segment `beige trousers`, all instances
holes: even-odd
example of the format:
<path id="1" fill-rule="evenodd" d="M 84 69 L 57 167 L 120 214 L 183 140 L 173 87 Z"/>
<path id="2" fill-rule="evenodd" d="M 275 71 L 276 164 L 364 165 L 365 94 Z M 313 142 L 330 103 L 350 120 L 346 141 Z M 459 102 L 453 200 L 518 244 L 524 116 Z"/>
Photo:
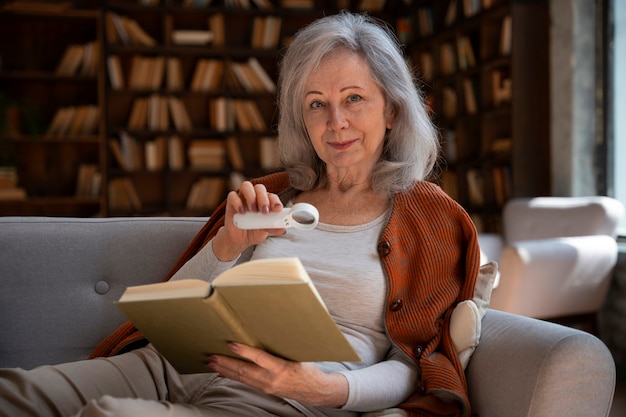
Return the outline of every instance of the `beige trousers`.
<path id="1" fill-rule="evenodd" d="M 80 416 L 89 417 L 132 417 L 145 416 L 158 417 L 243 416 L 266 417 L 273 416 L 296 417 L 329 415 L 321 410 L 299 410 L 288 402 L 231 380 L 220 378 L 215 374 L 180 375 L 150 346 L 118 356 L 51 366 L 42 366 L 29 371 L 18 369 L 0 370 L 0 417 L 36 416 L 41 417 Z M 336 410 L 327 410 L 330 414 L 357 415 Z"/>

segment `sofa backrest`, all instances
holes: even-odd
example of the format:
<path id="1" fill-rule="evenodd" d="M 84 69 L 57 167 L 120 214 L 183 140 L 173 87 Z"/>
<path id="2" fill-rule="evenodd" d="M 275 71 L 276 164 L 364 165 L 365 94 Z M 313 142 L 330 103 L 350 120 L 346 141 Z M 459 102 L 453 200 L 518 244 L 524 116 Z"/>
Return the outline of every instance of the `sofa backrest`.
<path id="1" fill-rule="evenodd" d="M 521 198 L 509 200 L 506 204 L 503 211 L 503 231 L 506 245 L 510 245 L 514 242 L 540 239 L 595 235 L 607 235 L 615 238 L 617 227 L 624 211 L 624 206 L 618 200 L 604 196 L 583 196 L 581 197 L 549 197 Z"/>
<path id="2" fill-rule="evenodd" d="M 208 219 L 204 218 L 139 217 L 135 218 L 98 218 L 0 217 L 0 367 L 20 367 L 28 369 L 41 364 L 51 364 L 87 358 L 93 348 L 110 332 L 126 320 L 114 304 L 127 286 L 162 281 L 184 249 Z"/>

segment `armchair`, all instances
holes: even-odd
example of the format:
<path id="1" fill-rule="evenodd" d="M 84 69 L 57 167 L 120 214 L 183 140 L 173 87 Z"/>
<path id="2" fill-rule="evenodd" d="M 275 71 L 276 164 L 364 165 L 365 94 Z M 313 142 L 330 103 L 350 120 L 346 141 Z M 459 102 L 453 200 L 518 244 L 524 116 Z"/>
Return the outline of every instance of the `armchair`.
<path id="1" fill-rule="evenodd" d="M 567 321 L 575 317 L 593 320 L 590 331 L 595 331 L 595 315 L 605 300 L 613 268 L 617 260 L 616 228 L 624 212 L 624 206 L 616 199 L 600 196 L 584 197 L 545 197 L 512 199 L 505 206 L 503 212 L 503 235 L 481 234 L 479 240 L 484 261 L 495 260 L 500 264 L 500 276 L 496 280 L 491 298 L 490 308 L 535 318 L 557 321 Z"/>

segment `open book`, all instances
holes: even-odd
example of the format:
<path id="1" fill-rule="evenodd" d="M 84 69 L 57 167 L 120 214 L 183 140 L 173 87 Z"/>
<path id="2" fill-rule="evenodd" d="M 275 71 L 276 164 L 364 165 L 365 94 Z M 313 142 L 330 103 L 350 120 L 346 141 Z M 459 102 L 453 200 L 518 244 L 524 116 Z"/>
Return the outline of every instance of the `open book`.
<path id="1" fill-rule="evenodd" d="M 210 283 L 204 280 L 190 279 L 138 286 L 128 288 L 116 304 L 127 317 L 170 362 L 180 373 L 209 372 L 205 365 L 208 354 L 236 355 L 227 348 L 227 342 L 238 342 L 263 349 L 275 355 L 298 362 L 337 361 L 360 361 L 359 357 L 331 317 L 302 264 L 298 258 L 275 258 L 249 261 L 235 266 L 223 273 Z"/>

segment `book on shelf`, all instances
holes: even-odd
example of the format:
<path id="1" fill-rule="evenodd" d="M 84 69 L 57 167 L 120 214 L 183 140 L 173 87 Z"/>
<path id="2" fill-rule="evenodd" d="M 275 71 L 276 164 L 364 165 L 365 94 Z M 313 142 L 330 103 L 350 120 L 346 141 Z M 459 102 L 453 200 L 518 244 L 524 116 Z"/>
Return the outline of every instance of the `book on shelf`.
<path id="1" fill-rule="evenodd" d="M 145 141 L 144 146 L 144 154 L 145 168 L 149 171 L 157 171 L 162 170 L 165 166 L 168 147 L 168 138 L 164 136 L 158 136 L 154 139 Z"/>
<path id="2" fill-rule="evenodd" d="M 470 17 L 475 15 L 480 12 L 482 5 L 482 0 L 463 0 L 463 13 L 465 17 Z"/>
<path id="3" fill-rule="evenodd" d="M 57 136 L 73 136 L 95 134 L 98 130 L 99 115 L 100 111 L 98 105 L 82 105 L 78 106 L 68 106 L 57 109 L 46 131 L 46 135 Z"/>
<path id="4" fill-rule="evenodd" d="M 221 47 L 225 45 L 225 28 L 224 15 L 221 13 L 216 13 L 211 15 L 208 19 L 208 26 L 210 30 L 213 34 L 213 38 L 212 43 L 214 47 Z"/>
<path id="5" fill-rule="evenodd" d="M 192 130 L 193 126 L 190 118 L 183 102 L 179 97 L 169 96 L 168 99 L 170 114 L 175 126 L 178 131 L 183 132 L 188 132 Z"/>
<path id="6" fill-rule="evenodd" d="M 485 202 L 484 193 L 484 178 L 482 172 L 478 168 L 474 168 L 467 171 L 466 176 L 468 188 L 467 187 L 469 202 L 474 207 L 483 207 Z"/>
<path id="7" fill-rule="evenodd" d="M 100 61 L 101 53 L 100 43 L 97 41 L 93 41 L 85 44 L 84 47 L 82 64 L 81 65 L 79 75 L 87 77 L 92 76 L 96 76 L 99 62 Z"/>
<path id="8" fill-rule="evenodd" d="M 225 97 L 218 97 L 210 101 L 210 113 L 209 117 L 212 128 L 219 132 L 227 132 L 235 129 L 235 121 L 234 102 L 232 99 Z"/>
<path id="9" fill-rule="evenodd" d="M 233 170 L 240 171 L 244 169 L 245 165 L 238 139 L 234 136 L 229 136 L 226 140 L 226 150 L 229 160 L 231 166 Z"/>
<path id="10" fill-rule="evenodd" d="M 75 107 L 72 120 L 65 133 L 71 136 L 87 135 L 96 133 L 98 129 L 98 123 L 100 111 L 98 106 L 94 105 L 83 105 Z"/>
<path id="11" fill-rule="evenodd" d="M 268 49 L 277 47 L 279 43 L 282 23 L 282 18 L 277 16 L 256 16 L 253 21 L 251 40 L 251 47 L 258 49 Z"/>
<path id="12" fill-rule="evenodd" d="M 219 139 L 194 139 L 190 141 L 188 148 L 188 155 L 189 166 L 195 169 L 219 171 L 225 169 L 225 163 L 226 151 L 223 140 Z"/>
<path id="13" fill-rule="evenodd" d="M 214 38 L 214 34 L 209 30 L 176 29 L 172 31 L 171 35 L 171 39 L 173 44 L 182 45 L 205 45 L 211 42 Z"/>
<path id="14" fill-rule="evenodd" d="M 134 99 L 127 124 L 128 129 L 133 130 L 141 130 L 146 128 L 147 124 L 147 120 L 149 108 L 149 99 L 146 97 L 138 97 Z"/>
<path id="15" fill-rule="evenodd" d="M 458 65 L 461 70 L 465 70 L 476 66 L 476 57 L 474 51 L 473 46 L 469 37 L 464 35 L 462 35 L 457 37 L 457 45 Z"/>
<path id="16" fill-rule="evenodd" d="M 498 205 L 503 206 L 506 201 L 510 198 L 511 194 L 512 186 L 511 171 L 509 166 L 499 165 L 492 168 L 493 181 L 494 193 L 496 201 Z"/>
<path id="17" fill-rule="evenodd" d="M 217 91 L 221 83 L 224 70 L 224 61 L 216 59 L 212 59 L 200 58 L 196 63 L 190 87 L 191 91 L 198 92 L 202 92 Z"/>
<path id="18" fill-rule="evenodd" d="M 434 72 L 434 64 L 433 57 L 432 53 L 428 52 L 421 52 L 419 55 L 419 66 L 421 75 L 423 80 L 429 82 L 433 80 Z"/>
<path id="19" fill-rule="evenodd" d="M 179 91 L 184 89 L 184 81 L 181 58 L 177 57 L 168 57 L 166 67 L 166 81 L 167 89 L 171 91 Z"/>
<path id="20" fill-rule="evenodd" d="M 97 197 L 100 192 L 100 188 L 102 180 L 102 176 L 98 169 L 98 165 L 94 164 L 83 163 L 79 165 L 77 174 L 76 197 L 86 197 L 90 198 Z"/>
<path id="21" fill-rule="evenodd" d="M 187 198 L 186 204 L 186 208 L 190 210 L 212 210 L 220 203 L 224 195 L 224 190 L 225 182 L 223 177 L 200 177 L 192 186 Z"/>
<path id="22" fill-rule="evenodd" d="M 105 19 L 105 30 L 108 42 L 113 44 L 136 45 L 152 47 L 157 45 L 156 40 L 141 27 L 137 21 L 126 16 L 120 15 L 114 12 L 107 12 Z"/>
<path id="23" fill-rule="evenodd" d="M 434 30 L 433 26 L 432 7 L 419 7 L 417 11 L 418 23 L 418 27 L 419 33 L 421 37 L 427 37 L 432 35 Z"/>
<path id="24" fill-rule="evenodd" d="M 399 42 L 404 45 L 409 44 L 413 39 L 413 32 L 414 22 L 412 16 L 401 16 L 396 19 L 396 25 L 395 23 L 396 32 Z"/>
<path id="25" fill-rule="evenodd" d="M 72 44 L 67 46 L 64 53 L 55 70 L 55 75 L 64 76 L 71 76 L 75 75 L 78 71 L 80 67 L 83 60 L 84 49 L 84 45 L 80 44 Z"/>
<path id="26" fill-rule="evenodd" d="M 276 137 L 269 136 L 265 136 L 260 138 L 259 142 L 260 152 L 259 151 L 260 159 L 260 164 L 262 169 L 267 170 L 272 170 L 277 169 L 280 165 L 280 158 L 278 148 L 278 141 Z"/>
<path id="27" fill-rule="evenodd" d="M 62 57 L 55 70 L 55 74 L 59 76 L 95 76 L 97 73 L 97 67 L 100 56 L 100 48 L 97 40 L 83 44 L 72 44 L 67 46 Z"/>
<path id="28" fill-rule="evenodd" d="M 236 123 L 242 131 L 254 131 L 261 132 L 267 130 L 267 125 L 256 103 L 251 100 L 238 99 L 233 101 L 234 105 Z"/>
<path id="29" fill-rule="evenodd" d="M 457 0 L 450 0 L 447 7 L 445 16 L 444 21 L 445 26 L 450 26 L 454 24 L 457 18 L 458 14 Z"/>
<path id="30" fill-rule="evenodd" d="M 253 57 L 250 57 L 247 62 L 234 62 L 230 63 L 231 69 L 242 88 L 247 92 L 275 92 L 276 86 L 274 82 L 265 71 L 257 59 Z"/>
<path id="31" fill-rule="evenodd" d="M 117 177 L 109 180 L 108 185 L 108 201 L 109 209 L 116 211 L 124 211 L 141 210 L 142 204 L 139 196 L 130 178 L 124 177 Z"/>
<path id="32" fill-rule="evenodd" d="M 477 114 L 478 110 L 478 107 L 476 95 L 476 89 L 474 85 L 474 81 L 470 78 L 465 78 L 463 81 L 463 93 L 466 113 L 472 115 Z"/>
<path id="33" fill-rule="evenodd" d="M 456 90 L 452 87 L 448 86 L 444 86 L 442 90 L 442 95 L 443 113 L 446 118 L 451 119 L 455 118 L 458 112 L 458 98 Z"/>
<path id="34" fill-rule="evenodd" d="M 0 166 L 0 201 L 7 201 L 24 200 L 27 198 L 27 194 L 24 188 L 18 186 L 18 177 L 17 168 L 14 166 Z"/>
<path id="35" fill-rule="evenodd" d="M 107 71 L 109 76 L 109 80 L 112 90 L 121 90 L 125 88 L 125 84 L 121 61 L 119 55 L 111 55 L 107 57 Z"/>
<path id="36" fill-rule="evenodd" d="M 128 80 L 128 88 L 134 90 L 156 90 L 162 86 L 165 75 L 165 68 L 166 62 L 164 56 L 146 57 L 139 55 L 134 55 L 131 60 L 130 70 Z"/>
<path id="37" fill-rule="evenodd" d="M 148 97 L 148 108 L 147 121 L 146 121 L 148 129 L 152 131 L 166 131 L 169 127 L 169 110 L 168 97 L 157 94 L 153 94 Z"/>
<path id="38" fill-rule="evenodd" d="M 207 355 L 216 354 L 235 356 L 228 348 L 228 342 L 237 342 L 256 347 L 289 360 L 302 362 L 325 361 L 357 361 L 361 360 L 330 315 L 304 267 L 298 258 L 274 258 L 248 261 L 235 266 L 224 272 L 211 283 L 199 279 L 180 280 L 128 288 L 116 304 L 120 309 L 146 337 L 170 362 L 180 373 L 208 372 L 206 365 Z"/>
<path id="39" fill-rule="evenodd" d="M 501 55 L 505 56 L 511 54 L 512 36 L 512 19 L 509 14 L 502 19 L 501 28 L 499 49 Z"/>
<path id="40" fill-rule="evenodd" d="M 440 70 L 443 75 L 450 75 L 454 73 L 457 69 L 456 54 L 454 46 L 452 42 L 445 42 L 439 47 L 440 63 Z"/>
<path id="41" fill-rule="evenodd" d="M 168 138 L 168 150 L 167 154 L 168 158 L 168 164 L 171 170 L 179 170 L 185 168 L 185 158 L 184 145 L 181 137 L 177 135 L 173 135 Z"/>
<path id="42" fill-rule="evenodd" d="M 131 135 L 127 132 L 123 131 L 119 133 L 120 138 L 119 141 L 113 138 L 108 141 L 111 152 L 115 160 L 120 168 L 126 171 L 131 171 L 141 169 L 144 165 L 142 145 Z"/>
<path id="43" fill-rule="evenodd" d="M 494 107 L 498 107 L 501 103 L 510 102 L 512 98 L 512 79 L 508 74 L 501 70 L 493 70 L 491 74 L 492 76 L 492 96 Z"/>

